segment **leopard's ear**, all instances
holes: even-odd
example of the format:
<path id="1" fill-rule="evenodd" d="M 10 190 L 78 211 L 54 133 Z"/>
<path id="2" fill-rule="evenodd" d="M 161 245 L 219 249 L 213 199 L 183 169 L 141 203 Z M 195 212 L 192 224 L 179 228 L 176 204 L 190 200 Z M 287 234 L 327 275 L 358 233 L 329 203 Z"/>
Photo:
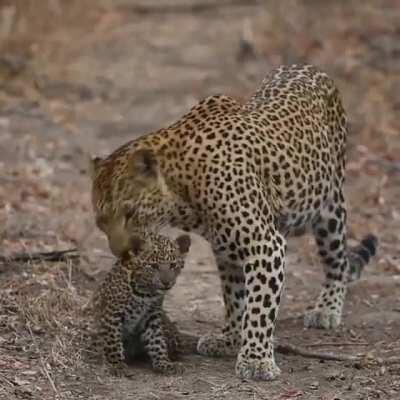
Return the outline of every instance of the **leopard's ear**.
<path id="1" fill-rule="evenodd" d="M 135 175 L 140 175 L 144 177 L 156 177 L 157 175 L 158 166 L 157 160 L 154 153 L 151 149 L 141 149 L 132 154 L 131 163 Z"/>
<path id="2" fill-rule="evenodd" d="M 132 236 L 130 239 L 130 250 L 136 255 L 138 255 L 143 249 L 145 245 L 145 241 L 143 239 L 138 236 Z"/>
<path id="3" fill-rule="evenodd" d="M 176 238 L 176 240 L 175 240 L 178 246 L 179 250 L 182 255 L 184 255 L 188 253 L 191 245 L 191 239 L 189 235 L 185 234 L 183 234 Z"/>
<path id="4" fill-rule="evenodd" d="M 96 172 L 99 166 L 102 161 L 102 158 L 100 157 L 94 156 L 96 157 L 90 157 L 88 163 L 88 172 L 91 179 L 93 180 L 96 174 Z"/>

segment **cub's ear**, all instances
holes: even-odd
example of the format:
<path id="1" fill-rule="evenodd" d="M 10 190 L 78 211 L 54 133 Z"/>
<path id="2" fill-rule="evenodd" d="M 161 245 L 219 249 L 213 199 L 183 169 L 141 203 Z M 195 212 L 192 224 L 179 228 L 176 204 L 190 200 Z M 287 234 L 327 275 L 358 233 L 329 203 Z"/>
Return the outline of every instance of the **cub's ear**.
<path id="1" fill-rule="evenodd" d="M 97 170 L 102 160 L 101 158 L 96 156 L 97 157 L 90 157 L 88 161 L 88 172 L 91 179 L 93 180 L 95 176 Z"/>
<path id="2" fill-rule="evenodd" d="M 191 243 L 191 239 L 189 235 L 185 234 L 183 234 L 176 238 L 176 240 L 175 240 L 181 254 L 187 254 L 189 251 Z"/>
<path id="3" fill-rule="evenodd" d="M 130 250 L 136 255 L 138 255 L 143 249 L 145 245 L 145 241 L 141 238 L 138 236 L 134 236 L 130 238 Z"/>
<path id="4" fill-rule="evenodd" d="M 132 155 L 131 164 L 135 174 L 137 174 L 148 177 L 157 177 L 157 161 L 155 155 L 152 150 L 148 149 L 139 149 Z"/>

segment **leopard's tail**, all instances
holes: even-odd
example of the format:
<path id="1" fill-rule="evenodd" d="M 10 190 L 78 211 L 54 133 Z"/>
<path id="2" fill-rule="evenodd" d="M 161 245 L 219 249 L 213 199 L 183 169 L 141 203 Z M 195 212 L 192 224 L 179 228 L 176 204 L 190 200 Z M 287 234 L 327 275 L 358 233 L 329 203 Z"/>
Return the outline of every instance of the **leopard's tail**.
<path id="1" fill-rule="evenodd" d="M 366 266 L 372 257 L 376 254 L 377 250 L 378 240 L 376 236 L 372 234 L 368 234 L 370 235 L 365 236 L 357 246 L 348 249 L 349 269 L 349 282 L 351 282 L 359 279 L 365 266 Z"/>

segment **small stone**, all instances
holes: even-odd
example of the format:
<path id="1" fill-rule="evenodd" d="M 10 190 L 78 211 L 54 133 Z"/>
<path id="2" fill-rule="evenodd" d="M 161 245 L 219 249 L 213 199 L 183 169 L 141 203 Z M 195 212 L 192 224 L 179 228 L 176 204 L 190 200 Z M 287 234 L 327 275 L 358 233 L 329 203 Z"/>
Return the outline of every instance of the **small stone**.
<path id="1" fill-rule="evenodd" d="M 312 390 L 318 390 L 320 385 L 318 381 L 315 381 L 311 382 L 308 386 L 309 389 Z"/>
<path id="2" fill-rule="evenodd" d="M 326 374 L 325 377 L 328 381 L 339 380 L 345 380 L 346 378 L 342 371 L 337 370 L 335 369 L 331 369 L 333 370 L 329 370 Z"/>

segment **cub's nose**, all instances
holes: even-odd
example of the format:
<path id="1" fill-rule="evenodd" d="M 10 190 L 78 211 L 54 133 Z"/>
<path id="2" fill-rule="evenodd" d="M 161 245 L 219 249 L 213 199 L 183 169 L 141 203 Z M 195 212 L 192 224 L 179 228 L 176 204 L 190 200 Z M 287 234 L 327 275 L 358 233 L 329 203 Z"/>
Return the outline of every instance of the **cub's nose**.
<path id="1" fill-rule="evenodd" d="M 168 290 L 172 288 L 173 284 L 169 282 L 162 282 L 162 290 Z"/>
<path id="2" fill-rule="evenodd" d="M 159 269 L 160 275 L 160 281 L 166 290 L 170 289 L 174 284 L 175 282 L 175 275 L 174 271 L 170 269 L 171 268 L 167 265 L 160 265 L 160 271 Z"/>

